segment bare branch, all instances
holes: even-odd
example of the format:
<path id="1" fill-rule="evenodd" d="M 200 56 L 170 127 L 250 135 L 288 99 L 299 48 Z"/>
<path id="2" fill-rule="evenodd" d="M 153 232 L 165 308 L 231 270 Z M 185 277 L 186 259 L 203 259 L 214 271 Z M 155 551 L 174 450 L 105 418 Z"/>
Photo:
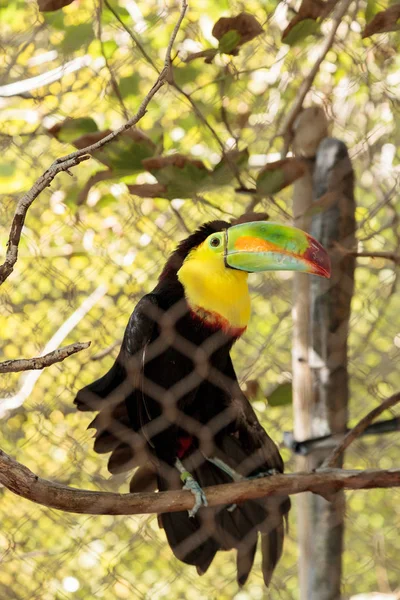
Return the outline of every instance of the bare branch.
<path id="1" fill-rule="evenodd" d="M 349 255 L 358 258 L 366 257 L 373 258 L 381 258 L 393 261 L 396 264 L 400 264 L 400 255 L 390 252 L 348 252 Z"/>
<path id="2" fill-rule="evenodd" d="M 362 418 L 356 426 L 350 430 L 344 438 L 336 447 L 325 460 L 320 468 L 330 468 L 334 466 L 339 457 L 349 446 L 354 440 L 358 438 L 373 421 L 383 412 L 391 408 L 399 402 L 400 402 L 400 391 L 385 400 L 377 407 L 375 408 Z"/>
<path id="3" fill-rule="evenodd" d="M 58 158 L 35 183 L 31 189 L 21 198 L 17 205 L 12 224 L 8 244 L 5 261 L 0 267 L 0 286 L 12 272 L 18 257 L 18 247 L 27 212 L 32 203 L 46 187 L 48 187 L 59 172 L 64 171 L 70 173 L 69 169 L 90 158 L 89 154 L 109 143 L 122 133 L 135 125 L 146 113 L 148 104 L 158 91 L 168 81 L 171 65 L 171 51 L 188 6 L 187 0 L 181 0 L 181 12 L 168 44 L 163 68 L 156 81 L 141 103 L 136 114 L 123 125 L 96 143 L 75 151 L 63 157 Z"/>
<path id="4" fill-rule="evenodd" d="M 92 342 L 78 342 L 58 349 L 45 355 L 28 359 L 17 359 L 0 362 L 0 373 L 20 372 L 30 370 L 40 370 L 53 364 L 59 362 L 61 362 L 71 355 L 89 347 Z"/>
<path id="5" fill-rule="evenodd" d="M 291 129 L 294 122 L 301 110 L 306 96 L 310 89 L 322 63 L 333 44 L 335 39 L 336 33 L 343 17 L 351 4 L 352 0 L 343 0 L 333 19 L 333 23 L 332 28 L 324 43 L 320 54 L 318 58 L 308 74 L 303 80 L 297 94 L 296 98 L 292 107 L 288 113 L 281 129 L 281 134 L 284 138 L 285 142 L 282 154 L 282 159 L 286 156 L 292 135 Z"/>
<path id="6" fill-rule="evenodd" d="M 12 492 L 26 499 L 48 507 L 73 513 L 90 514 L 146 514 L 182 511 L 193 507 L 193 495 L 188 491 L 123 494 L 80 490 L 39 478 L 27 468 L 0 450 L 0 482 Z M 400 487 L 400 469 L 359 471 L 351 470 L 332 469 L 308 473 L 301 473 L 281 475 L 210 487 L 205 489 L 209 506 L 242 502 L 248 499 L 277 495 L 291 495 L 309 491 L 325 496 L 342 489 L 363 489 Z"/>

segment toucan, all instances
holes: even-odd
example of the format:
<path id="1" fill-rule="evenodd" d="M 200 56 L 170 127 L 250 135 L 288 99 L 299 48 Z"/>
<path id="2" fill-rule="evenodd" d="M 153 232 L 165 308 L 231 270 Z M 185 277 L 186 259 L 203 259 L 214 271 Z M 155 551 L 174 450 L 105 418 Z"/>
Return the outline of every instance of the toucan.
<path id="1" fill-rule="evenodd" d="M 270 583 L 273 571 L 282 553 L 284 533 L 290 501 L 287 496 L 277 496 L 216 507 L 208 507 L 204 487 L 283 472 L 283 463 L 277 447 L 261 425 L 250 403 L 240 388 L 230 355 L 231 347 L 245 331 L 250 318 L 249 273 L 279 270 L 299 271 L 325 277 L 331 274 L 328 254 L 318 241 L 299 229 L 267 221 L 264 214 L 252 213 L 230 222 L 217 220 L 206 223 L 181 242 L 167 261 L 153 291 L 140 300 L 129 319 L 118 356 L 110 370 L 102 377 L 80 390 L 74 401 L 79 410 L 98 412 L 89 426 L 95 429 L 94 450 L 99 453 L 111 453 L 107 467 L 112 474 L 135 469 L 130 491 L 188 489 L 195 495 L 192 511 L 164 513 L 158 516 L 160 525 L 165 531 L 169 545 L 178 559 L 197 568 L 199 574 L 205 573 L 219 550 L 237 549 L 237 580 L 240 586 L 246 582 L 252 567 L 259 537 L 261 541 L 263 577 L 266 585 Z"/>

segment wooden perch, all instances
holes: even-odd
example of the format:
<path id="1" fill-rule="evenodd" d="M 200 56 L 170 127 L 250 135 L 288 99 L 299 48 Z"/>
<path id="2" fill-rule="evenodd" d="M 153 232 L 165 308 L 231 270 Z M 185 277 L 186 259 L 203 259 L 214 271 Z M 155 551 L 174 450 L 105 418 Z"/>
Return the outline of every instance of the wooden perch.
<path id="1" fill-rule="evenodd" d="M 193 507 L 193 496 L 190 491 L 126 494 L 80 490 L 40 478 L 8 455 L 0 450 L 0 483 L 19 496 L 47 507 L 73 513 L 97 515 L 101 514 L 120 515 L 146 514 L 182 511 Z M 238 503 L 249 499 L 275 495 L 291 495 L 309 491 L 325 496 L 344 489 L 363 489 L 400 487 L 400 469 L 359 471 L 351 470 L 332 469 L 319 471 L 312 473 L 300 473 L 281 475 L 206 488 L 205 491 L 209 506 Z"/>
<path id="2" fill-rule="evenodd" d="M 42 356 L 36 357 L 29 359 L 20 359 L 4 361 L 0 363 L 0 373 L 20 372 L 30 370 L 40 370 L 53 364 L 62 361 L 71 355 L 89 347 L 92 342 L 78 342 L 55 350 Z"/>

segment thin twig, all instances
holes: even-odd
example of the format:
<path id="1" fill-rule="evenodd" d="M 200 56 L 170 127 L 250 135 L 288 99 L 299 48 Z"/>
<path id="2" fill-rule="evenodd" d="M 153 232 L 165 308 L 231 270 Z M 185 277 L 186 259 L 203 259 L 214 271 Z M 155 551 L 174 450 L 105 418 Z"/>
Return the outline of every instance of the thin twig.
<path id="1" fill-rule="evenodd" d="M 93 361 L 98 361 L 112 353 L 115 348 L 121 345 L 122 341 L 121 339 L 115 341 L 110 345 L 97 353 L 91 357 L 92 362 Z"/>
<path id="2" fill-rule="evenodd" d="M 321 468 L 333 468 L 341 454 L 345 451 L 354 440 L 358 438 L 373 421 L 383 412 L 391 408 L 399 402 L 400 402 L 400 391 L 385 400 L 377 407 L 364 416 L 355 427 L 351 429 L 343 439 L 330 454 L 325 460 L 321 466 Z"/>
<path id="3" fill-rule="evenodd" d="M 14 216 L 8 241 L 5 261 L 0 267 L 0 286 L 12 272 L 18 257 L 18 248 L 27 212 L 32 203 L 46 187 L 48 187 L 59 172 L 67 171 L 81 162 L 90 158 L 90 154 L 109 143 L 122 133 L 135 125 L 146 113 L 148 104 L 158 91 L 168 80 L 171 67 L 171 51 L 188 6 L 187 0 L 182 0 L 180 14 L 168 44 L 165 57 L 164 66 L 156 81 L 141 103 L 136 114 L 123 125 L 96 143 L 75 151 L 63 157 L 56 159 L 53 163 L 35 183 L 31 189 L 24 195 L 18 203 Z"/>
<path id="4" fill-rule="evenodd" d="M 45 355 L 28 359 L 17 359 L 0 362 L 0 373 L 20 372 L 30 370 L 40 370 L 53 364 L 59 362 L 61 362 L 69 356 L 89 347 L 92 342 L 83 342 L 81 343 L 75 343 L 58 349 Z"/>
<path id="5" fill-rule="evenodd" d="M 400 255 L 390 252 L 348 252 L 349 255 L 352 256 L 359 258 L 359 257 L 380 258 L 381 258 L 393 261 L 396 264 L 400 264 Z"/>
<path id="6" fill-rule="evenodd" d="M 0 483 L 14 493 L 26 499 L 48 507 L 73 513 L 122 515 L 162 513 L 189 510 L 193 505 L 193 495 L 188 491 L 174 491 L 168 492 L 123 494 L 82 490 L 73 488 L 40 478 L 8 455 L 0 450 Z M 280 475 L 211 487 L 204 489 L 209 506 L 238 503 L 250 499 L 268 496 L 280 496 L 296 494 L 307 491 L 326 496 L 342 489 L 363 489 L 400 487 L 400 469 L 382 470 L 367 470 L 363 471 L 332 469 L 310 473 L 300 473 Z"/>
<path id="7" fill-rule="evenodd" d="M 214 128 L 210 124 L 197 105 L 191 97 L 191 95 L 187 93 L 174 81 L 171 82 L 171 84 L 190 104 L 194 112 L 199 119 L 209 131 L 216 141 L 220 147 L 222 152 L 225 153 L 225 147 L 223 142 L 216 132 Z"/>
<path id="8" fill-rule="evenodd" d="M 286 117 L 281 130 L 281 134 L 285 141 L 282 153 L 282 159 L 286 156 L 292 135 L 292 126 L 297 116 L 301 110 L 306 96 L 310 89 L 322 63 L 334 42 L 336 34 L 343 17 L 351 4 L 352 0 L 344 0 L 333 18 L 333 26 L 322 47 L 321 53 L 308 74 L 303 80 L 293 105 Z"/>
<path id="9" fill-rule="evenodd" d="M 104 44 L 102 37 L 102 22 L 103 0 L 99 0 L 99 3 L 97 13 L 98 26 L 97 31 L 97 36 L 100 43 L 101 51 L 103 57 L 105 62 L 106 67 L 109 73 L 110 77 L 111 86 L 119 102 L 125 119 L 129 120 L 129 112 L 126 107 L 122 96 L 119 87 L 118 83 L 116 79 L 112 68 L 109 62 L 105 51 Z"/>
<path id="10" fill-rule="evenodd" d="M 238 147 L 239 137 L 234 132 L 229 121 L 228 114 L 226 109 L 224 105 L 225 91 L 226 81 L 226 77 L 223 77 L 218 85 L 221 104 L 220 110 L 222 122 L 223 122 L 229 135 L 233 138 L 235 142 L 235 146 Z M 228 74 L 228 66 L 222 71 Z"/>
<path id="11" fill-rule="evenodd" d="M 155 69 L 157 73 L 161 73 L 157 67 L 152 59 L 145 50 L 141 43 L 139 39 L 126 25 L 122 20 L 117 12 L 108 1 L 109 0 L 104 0 L 104 3 L 120 24 L 128 34 L 134 42 L 139 50 L 150 65 Z"/>

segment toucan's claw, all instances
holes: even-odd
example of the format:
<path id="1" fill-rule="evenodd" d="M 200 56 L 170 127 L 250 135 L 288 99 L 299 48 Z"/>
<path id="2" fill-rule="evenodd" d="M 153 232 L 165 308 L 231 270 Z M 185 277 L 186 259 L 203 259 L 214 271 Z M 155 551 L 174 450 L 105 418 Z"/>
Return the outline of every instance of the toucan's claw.
<path id="1" fill-rule="evenodd" d="M 185 485 L 184 483 L 183 489 L 191 491 L 195 498 L 195 502 L 193 508 L 188 511 L 189 517 L 195 517 L 198 511 L 201 506 L 207 506 L 208 504 L 205 494 L 203 490 L 196 480 L 187 472 L 181 475 L 182 480 L 184 476 Z"/>
<path id="2" fill-rule="evenodd" d="M 175 463 L 175 468 L 179 471 L 181 480 L 184 484 L 183 489 L 191 491 L 195 498 L 195 502 L 193 508 L 188 511 L 189 517 L 194 517 L 198 511 L 201 506 L 207 506 L 208 504 L 206 497 L 203 490 L 196 480 L 193 477 L 190 472 L 187 471 L 179 458 L 176 458 Z"/>

